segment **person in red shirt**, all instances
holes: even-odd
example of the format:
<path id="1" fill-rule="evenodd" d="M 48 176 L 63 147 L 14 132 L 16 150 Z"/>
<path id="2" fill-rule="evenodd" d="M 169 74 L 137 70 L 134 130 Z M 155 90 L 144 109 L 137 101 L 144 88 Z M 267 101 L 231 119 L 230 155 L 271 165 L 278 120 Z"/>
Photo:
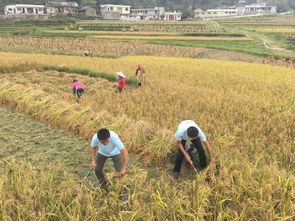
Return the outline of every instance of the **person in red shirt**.
<path id="1" fill-rule="evenodd" d="M 124 92 L 123 91 L 125 88 L 126 87 L 125 76 L 122 72 L 116 72 L 116 73 L 119 77 L 118 85 L 118 89 L 120 93 L 120 94 Z"/>

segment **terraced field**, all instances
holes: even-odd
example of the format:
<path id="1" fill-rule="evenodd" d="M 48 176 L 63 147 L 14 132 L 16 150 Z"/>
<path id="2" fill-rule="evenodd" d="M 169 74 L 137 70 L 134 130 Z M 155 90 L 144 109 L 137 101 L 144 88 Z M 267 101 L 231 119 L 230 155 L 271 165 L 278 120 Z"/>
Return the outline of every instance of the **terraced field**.
<path id="1" fill-rule="evenodd" d="M 294 69 L 265 65 L 179 58 L 141 57 L 107 58 L 86 58 L 59 55 L 1 53 L 0 66 L 1 66 L 0 103 L 14 108 L 50 125 L 72 135 L 67 138 L 56 134 L 56 128 L 51 132 L 41 132 L 47 128 L 36 122 L 28 127 L 26 120 L 17 117 L 15 121 L 10 122 L 15 113 L 1 109 L 1 116 L 7 119 L 1 124 L 4 132 L 0 140 L 6 149 L 1 149 L 0 204 L 3 220 L 12 220 L 17 217 L 22 220 L 37 220 L 46 219 L 69 220 L 101 219 L 120 220 L 132 219 L 139 220 L 151 219 L 186 220 L 204 219 L 209 220 L 259 219 L 268 220 L 294 218 L 295 204 L 294 126 L 295 114 L 294 104 L 295 94 L 294 88 L 295 80 Z M 100 190 L 90 191 L 86 185 L 81 185 L 81 175 L 87 171 L 90 157 L 87 148 L 90 136 L 100 127 L 107 127 L 118 132 L 131 155 L 129 171 L 124 179 L 118 180 L 115 173 L 110 173 L 110 179 L 113 184 L 109 193 Z M 213 165 L 195 177 L 189 168 L 182 173 L 182 179 L 176 182 L 169 176 L 173 165 L 169 162 L 176 148 L 172 137 L 178 122 L 188 118 L 196 121 L 204 131 L 212 145 L 220 170 Z M 47 65 L 87 69 L 111 73 L 122 71 L 129 77 L 133 77 L 136 63 L 142 63 L 147 71 L 147 83 L 143 88 L 137 89 L 129 85 L 123 98 L 115 92 L 114 83 L 104 79 L 70 73 L 42 70 L 42 66 Z M 71 93 L 71 82 L 74 77 L 82 81 L 86 86 L 86 94 L 78 103 Z M 130 200 L 126 205 L 119 200 L 122 195 L 128 195 Z M 33 133 L 22 132 L 25 128 Z M 16 122 L 20 122 L 21 127 L 16 127 Z M 72 136 L 80 136 L 84 141 Z M 35 129 L 40 128 L 41 134 Z"/>

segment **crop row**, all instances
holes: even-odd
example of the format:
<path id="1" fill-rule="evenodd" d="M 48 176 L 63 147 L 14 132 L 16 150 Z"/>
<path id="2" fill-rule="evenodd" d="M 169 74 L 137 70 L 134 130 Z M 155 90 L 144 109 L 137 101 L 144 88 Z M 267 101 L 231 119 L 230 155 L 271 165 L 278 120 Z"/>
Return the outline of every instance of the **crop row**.
<path id="1" fill-rule="evenodd" d="M 137 54 L 147 55 L 162 56 L 187 57 L 194 57 L 202 49 L 195 47 L 190 47 L 167 45 L 155 45 L 136 42 L 131 42 L 109 41 L 104 40 L 100 41 L 96 40 L 85 40 L 54 38 L 40 38 L 18 37 L 0 37 L 0 49 L 8 51 L 28 52 L 43 53 L 54 53 L 75 54 L 84 55 L 85 52 L 91 52 L 94 56 L 98 55 L 113 56 L 123 56 Z"/>

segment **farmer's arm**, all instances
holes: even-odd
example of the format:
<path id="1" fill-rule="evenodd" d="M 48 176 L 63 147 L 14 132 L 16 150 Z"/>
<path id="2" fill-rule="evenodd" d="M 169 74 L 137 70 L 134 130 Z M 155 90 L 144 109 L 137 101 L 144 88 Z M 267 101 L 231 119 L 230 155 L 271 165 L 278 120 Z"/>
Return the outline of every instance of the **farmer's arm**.
<path id="1" fill-rule="evenodd" d="M 96 156 L 98 148 L 98 140 L 96 135 L 93 135 L 92 139 L 91 140 L 91 154 L 92 164 L 92 168 L 94 168 L 95 170 L 96 166 Z"/>
<path id="2" fill-rule="evenodd" d="M 124 148 L 120 150 L 120 151 L 122 155 L 122 159 L 123 157 L 122 167 L 120 173 L 121 176 L 125 175 L 126 171 L 127 164 L 128 160 L 128 153 L 126 149 Z"/>
<path id="3" fill-rule="evenodd" d="M 212 149 L 208 141 L 207 140 L 203 142 L 205 145 L 210 157 L 210 161 L 213 163 L 215 163 L 215 158 L 214 158 Z"/>
<path id="4" fill-rule="evenodd" d="M 192 165 L 193 163 L 191 159 L 184 149 L 183 145 L 182 145 L 181 141 L 177 140 L 177 145 L 180 150 L 183 154 L 186 160 Z"/>
<path id="5" fill-rule="evenodd" d="M 94 168 L 95 170 L 96 166 L 96 157 L 97 149 L 99 148 L 95 147 L 93 148 L 92 146 L 91 151 L 92 164 L 92 168 Z"/>

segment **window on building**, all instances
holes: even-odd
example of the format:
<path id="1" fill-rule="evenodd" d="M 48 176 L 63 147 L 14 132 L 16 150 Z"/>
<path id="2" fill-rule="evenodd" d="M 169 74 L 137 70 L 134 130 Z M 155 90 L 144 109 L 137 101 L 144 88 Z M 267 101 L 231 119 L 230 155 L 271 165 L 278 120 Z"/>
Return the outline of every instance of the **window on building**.
<path id="1" fill-rule="evenodd" d="M 225 14 L 228 14 L 228 12 L 225 12 Z"/>
<path id="2" fill-rule="evenodd" d="M 114 10 L 114 8 L 112 7 L 110 7 L 110 10 Z"/>
<path id="3" fill-rule="evenodd" d="M 34 9 L 32 8 L 27 8 L 27 12 L 30 14 L 34 13 Z"/>
<path id="4" fill-rule="evenodd" d="M 208 12 L 208 14 L 211 14 L 211 12 Z"/>
<path id="5" fill-rule="evenodd" d="M 129 8 L 125 8 L 125 11 L 129 11 Z"/>
<path id="6" fill-rule="evenodd" d="M 43 11 L 43 8 L 38 8 L 38 11 L 41 12 Z"/>
<path id="7" fill-rule="evenodd" d="M 214 12 L 214 14 L 217 14 L 217 12 Z"/>
<path id="8" fill-rule="evenodd" d="M 18 11 L 20 11 L 21 13 L 22 10 L 23 9 L 18 7 L 17 10 Z"/>

